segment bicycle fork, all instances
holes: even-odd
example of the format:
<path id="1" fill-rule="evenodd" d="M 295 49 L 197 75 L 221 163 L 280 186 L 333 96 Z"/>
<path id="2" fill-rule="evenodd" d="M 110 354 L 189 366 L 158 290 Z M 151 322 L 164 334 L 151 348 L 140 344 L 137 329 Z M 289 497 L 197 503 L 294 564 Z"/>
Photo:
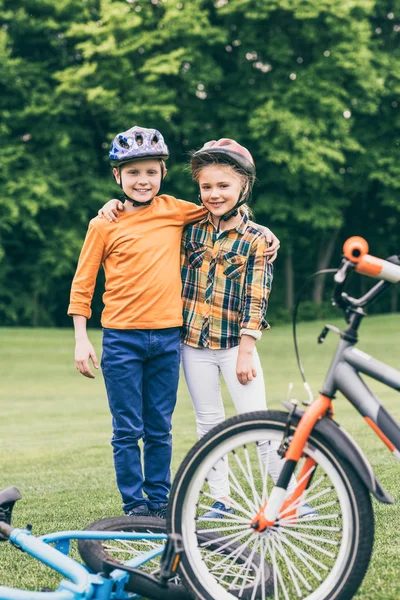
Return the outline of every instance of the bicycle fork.
<path id="1" fill-rule="evenodd" d="M 306 443 L 317 421 L 328 413 L 332 411 L 332 399 L 321 394 L 310 406 L 299 422 L 285 454 L 286 461 L 276 484 L 272 490 L 268 502 L 260 510 L 251 522 L 251 527 L 256 531 L 260 532 L 275 525 L 278 516 L 284 514 L 285 518 L 295 517 L 299 500 L 309 483 L 316 463 L 312 458 L 308 457 L 303 466 L 299 478 L 298 484 L 292 494 L 285 500 L 288 486 L 297 464 L 301 457 Z"/>

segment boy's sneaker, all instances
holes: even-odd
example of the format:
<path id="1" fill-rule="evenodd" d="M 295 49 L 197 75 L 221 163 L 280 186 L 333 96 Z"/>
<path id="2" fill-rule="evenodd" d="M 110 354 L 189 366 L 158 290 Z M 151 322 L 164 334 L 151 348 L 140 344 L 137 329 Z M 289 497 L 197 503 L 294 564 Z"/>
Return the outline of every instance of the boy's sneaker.
<path id="1" fill-rule="evenodd" d="M 127 512 L 126 515 L 132 517 L 143 517 L 150 516 L 150 512 L 148 508 L 147 504 L 141 504 L 134 507 Z"/>
<path id="2" fill-rule="evenodd" d="M 310 505 L 306 503 L 298 507 L 297 511 L 297 515 L 298 517 L 311 518 L 318 516 L 318 512 Z"/>
<path id="3" fill-rule="evenodd" d="M 161 519 L 165 519 L 167 518 L 168 508 L 168 503 L 159 503 L 156 509 L 150 509 L 150 516 L 156 517 Z"/>
<path id="4" fill-rule="evenodd" d="M 202 515 L 199 519 L 208 519 L 217 518 L 222 519 L 225 515 L 232 514 L 235 512 L 233 508 L 228 508 L 224 503 L 220 501 L 216 501 L 207 512 Z"/>

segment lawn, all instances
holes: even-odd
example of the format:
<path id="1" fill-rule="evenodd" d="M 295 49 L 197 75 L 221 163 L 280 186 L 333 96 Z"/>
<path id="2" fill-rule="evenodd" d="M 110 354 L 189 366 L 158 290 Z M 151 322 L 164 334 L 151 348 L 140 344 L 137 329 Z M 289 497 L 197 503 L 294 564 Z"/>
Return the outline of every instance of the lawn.
<path id="1" fill-rule="evenodd" d="M 73 366 L 73 330 L 37 329 L 4 329 L 0 330 L 1 413 L 0 428 L 2 488 L 16 484 L 24 498 L 16 505 L 13 524 L 22 527 L 31 522 L 35 534 L 65 529 L 81 529 L 90 522 L 103 517 L 121 514 L 120 498 L 115 483 L 110 441 L 111 427 L 106 397 L 101 374 L 93 381 L 81 377 Z M 397 534 L 400 527 L 400 471 L 395 459 L 349 404 L 340 396 L 335 403 L 337 420 L 354 436 L 367 454 L 382 484 L 397 499 L 394 506 L 382 505 L 374 501 L 376 524 L 375 550 L 368 574 L 357 597 L 366 600 L 397 600 L 400 596 L 400 540 Z M 289 325 L 272 328 L 258 344 L 266 381 L 269 407 L 277 409 L 286 397 L 289 381 L 294 383 L 293 396 L 303 400 L 305 395 L 296 366 Z M 386 316 L 368 318 L 361 330 L 359 348 L 400 369 L 400 315 Z M 299 324 L 299 342 L 304 367 L 314 394 L 319 389 L 337 340 L 334 334 L 329 335 L 324 345 L 318 346 L 315 340 L 324 323 L 313 322 Z M 23 585 L 30 589 L 50 585 L 53 579 L 47 568 L 39 566 L 30 558 L 3 544 L 0 548 L 0 585 Z M 173 473 L 196 438 L 193 411 L 183 379 L 174 420 L 174 446 Z M 394 416 L 400 421 L 400 406 L 396 392 L 372 381 L 371 386 Z M 91 331 L 91 337 L 100 358 L 101 331 Z M 234 413 L 225 392 L 228 416 Z"/>

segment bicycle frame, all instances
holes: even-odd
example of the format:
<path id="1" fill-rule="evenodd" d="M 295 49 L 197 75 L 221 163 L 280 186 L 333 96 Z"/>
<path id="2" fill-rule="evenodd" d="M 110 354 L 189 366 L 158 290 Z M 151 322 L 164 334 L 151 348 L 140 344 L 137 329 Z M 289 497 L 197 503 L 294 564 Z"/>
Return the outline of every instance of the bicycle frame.
<path id="1" fill-rule="evenodd" d="M 341 340 L 338 347 L 324 383 L 322 394 L 331 398 L 339 391 L 347 398 L 363 417 L 368 424 L 377 434 L 398 460 L 400 461 L 400 427 L 383 405 L 360 376 L 359 373 L 363 373 L 395 390 L 400 391 L 400 372 L 354 347 L 354 343 L 345 340 Z"/>
<path id="2" fill-rule="evenodd" d="M 57 590 L 52 592 L 28 591 L 8 587 L 0 586 L 0 600 L 122 600 L 142 597 L 137 595 L 127 594 L 124 589 L 129 577 L 129 573 L 121 569 L 114 569 L 107 578 L 97 574 L 90 574 L 86 567 L 67 556 L 71 539 L 90 539 L 163 540 L 167 539 L 167 534 L 150 534 L 127 532 L 110 532 L 66 531 L 53 533 L 38 537 L 33 536 L 30 531 L 9 527 L 9 540 L 19 548 L 69 579 L 61 582 Z M 161 545 L 126 562 L 126 566 L 133 567 L 138 567 L 162 553 L 165 546 Z M 48 545 L 54 542 L 55 548 Z"/>
<path id="3" fill-rule="evenodd" d="M 369 255 L 367 241 L 356 237 L 348 239 L 344 246 L 344 258 L 335 278 L 337 285 L 334 296 L 334 302 L 343 308 L 351 309 L 351 316 L 348 320 L 349 328 L 343 332 L 332 326 L 326 326 L 318 341 L 322 342 L 330 329 L 340 334 L 342 338 L 327 373 L 321 393 L 301 417 L 285 454 L 285 462 L 277 483 L 271 493 L 267 506 L 262 508 L 252 522 L 252 526 L 259 531 L 274 525 L 280 511 L 294 504 L 305 487 L 300 488 L 285 500 L 287 488 L 297 463 L 300 459 L 305 445 L 313 429 L 327 416 L 331 418 L 333 414 L 333 400 L 337 391 L 341 391 L 360 413 L 368 424 L 377 434 L 398 460 L 400 460 L 400 427 L 359 375 L 361 372 L 400 392 L 400 372 L 375 359 L 354 347 L 357 342 L 357 332 L 365 313 L 362 308 L 380 294 L 388 284 L 400 282 L 400 264 L 398 258 L 394 257 L 386 261 Z M 342 289 L 351 268 L 359 272 L 382 280 L 360 299 L 350 298 Z M 350 448 L 360 460 L 364 468 L 369 472 L 363 481 L 375 479 L 370 465 L 356 445 L 350 441 Z M 372 482 L 368 487 L 381 501 L 391 502 L 390 498 L 377 482 Z M 311 466 L 308 462 L 300 474 L 300 479 L 306 478 Z M 289 514 L 293 516 L 297 512 L 293 508 Z"/>

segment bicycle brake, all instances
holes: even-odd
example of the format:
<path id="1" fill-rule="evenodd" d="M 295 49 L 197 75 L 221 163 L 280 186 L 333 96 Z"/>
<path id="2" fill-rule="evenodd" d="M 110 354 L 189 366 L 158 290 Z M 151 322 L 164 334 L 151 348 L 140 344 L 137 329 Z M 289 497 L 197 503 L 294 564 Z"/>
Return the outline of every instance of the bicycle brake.
<path id="1" fill-rule="evenodd" d="M 298 404 L 296 399 L 291 401 L 292 406 L 288 414 L 288 417 L 286 422 L 282 440 L 277 452 L 280 457 L 284 458 L 290 442 L 289 438 L 290 430 L 292 423 L 292 419 Z"/>

